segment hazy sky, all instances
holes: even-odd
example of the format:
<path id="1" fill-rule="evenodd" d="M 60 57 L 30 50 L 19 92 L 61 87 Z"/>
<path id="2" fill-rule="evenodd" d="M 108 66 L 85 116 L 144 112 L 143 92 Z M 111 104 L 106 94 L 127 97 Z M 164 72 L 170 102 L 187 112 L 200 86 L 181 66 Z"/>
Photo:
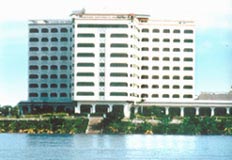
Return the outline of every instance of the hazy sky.
<path id="1" fill-rule="evenodd" d="M 68 18 L 71 12 L 85 7 L 87 13 L 99 12 L 116 13 L 133 13 L 150 14 L 152 18 L 161 19 L 194 20 L 196 24 L 196 95 L 203 91 L 218 92 L 227 92 L 231 88 L 232 82 L 232 0 L 38 0 L 22 0 L 18 1 L 12 0 L 0 1 L 0 106 L 8 104 L 15 105 L 22 100 L 27 100 L 27 75 L 28 69 L 27 55 L 28 48 L 27 44 L 28 40 L 28 28 L 27 24 L 29 19 L 57 19 Z"/>

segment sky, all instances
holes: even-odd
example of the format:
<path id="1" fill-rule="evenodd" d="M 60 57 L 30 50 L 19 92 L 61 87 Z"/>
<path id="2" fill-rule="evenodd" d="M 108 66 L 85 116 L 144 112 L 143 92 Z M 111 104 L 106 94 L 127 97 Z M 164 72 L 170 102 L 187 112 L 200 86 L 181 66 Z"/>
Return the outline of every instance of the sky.
<path id="1" fill-rule="evenodd" d="M 4 0 L 0 2 L 0 106 L 9 105 L 15 106 L 18 102 L 27 100 L 27 84 L 28 64 L 27 60 L 28 48 L 28 20 L 33 19 L 58 19 L 69 18 L 70 13 L 75 10 L 79 10 L 85 8 L 87 13 L 127 13 L 150 14 L 151 18 L 157 19 L 184 20 L 194 20 L 196 24 L 196 60 L 195 81 L 196 85 L 195 93 L 198 94 L 202 92 L 227 92 L 231 89 L 232 83 L 232 0 L 58 0 L 22 0 L 18 1 L 12 0 Z"/>

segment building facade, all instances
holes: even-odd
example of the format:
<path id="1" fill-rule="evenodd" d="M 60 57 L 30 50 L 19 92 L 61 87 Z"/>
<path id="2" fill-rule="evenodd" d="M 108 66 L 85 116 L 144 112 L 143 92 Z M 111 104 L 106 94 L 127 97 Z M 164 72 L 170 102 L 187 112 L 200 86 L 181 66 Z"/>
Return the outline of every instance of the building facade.
<path id="1" fill-rule="evenodd" d="M 22 111 L 31 112 L 31 109 L 37 110 L 45 108 L 50 111 L 64 110 L 68 109 L 77 113 L 85 112 L 94 113 L 98 111 L 110 112 L 120 107 L 128 117 L 130 107 L 143 103 L 157 103 L 174 102 L 178 103 L 185 102 L 191 102 L 194 100 L 195 76 L 194 72 L 195 68 L 195 26 L 193 21 L 183 21 L 151 20 L 149 15 L 125 14 L 87 14 L 83 12 L 74 12 L 71 16 L 71 20 L 34 20 L 29 23 L 29 71 L 28 102 L 21 103 Z"/>

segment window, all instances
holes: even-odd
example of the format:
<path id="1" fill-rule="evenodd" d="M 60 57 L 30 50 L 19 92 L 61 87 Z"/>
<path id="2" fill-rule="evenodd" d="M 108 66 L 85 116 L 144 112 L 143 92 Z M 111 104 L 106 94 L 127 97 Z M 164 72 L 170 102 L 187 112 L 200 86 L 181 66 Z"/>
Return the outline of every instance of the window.
<path id="1" fill-rule="evenodd" d="M 163 61 L 169 61 L 171 59 L 169 57 L 165 57 L 164 56 Z"/>
<path id="2" fill-rule="evenodd" d="M 55 65 L 53 65 L 49 68 L 52 70 L 57 70 L 59 68 Z"/>
<path id="3" fill-rule="evenodd" d="M 48 38 L 45 38 L 45 37 L 40 40 L 43 42 L 48 42 Z"/>
<path id="4" fill-rule="evenodd" d="M 105 73 L 104 72 L 100 72 L 99 75 L 100 77 L 104 77 L 105 75 Z"/>
<path id="5" fill-rule="evenodd" d="M 94 63 L 77 63 L 77 66 L 80 67 L 94 67 Z"/>
<path id="6" fill-rule="evenodd" d="M 154 89 L 158 89 L 160 87 L 157 85 L 152 85 L 153 90 Z"/>
<path id="7" fill-rule="evenodd" d="M 113 48 L 128 48 L 128 44 L 124 43 L 112 43 L 111 46 Z"/>
<path id="8" fill-rule="evenodd" d="M 105 63 L 100 63 L 100 67 L 105 67 Z"/>
<path id="9" fill-rule="evenodd" d="M 99 84 L 102 88 L 105 84 L 104 82 L 100 82 Z"/>
<path id="10" fill-rule="evenodd" d="M 100 53 L 100 57 L 105 57 L 105 53 Z"/>
<path id="11" fill-rule="evenodd" d="M 41 93 L 41 97 L 48 97 L 48 94 L 46 93 Z"/>
<path id="12" fill-rule="evenodd" d="M 61 55 L 60 60 L 68 60 L 68 57 L 66 56 L 62 56 Z"/>
<path id="13" fill-rule="evenodd" d="M 149 31 L 149 29 L 145 28 L 143 28 L 142 31 L 144 33 L 148 33 Z"/>
<path id="14" fill-rule="evenodd" d="M 124 24 L 78 24 L 77 27 L 80 28 L 128 28 L 128 25 Z"/>
<path id="15" fill-rule="evenodd" d="M 147 47 L 142 47 L 142 49 L 140 50 L 145 51 L 149 51 L 149 48 Z"/>
<path id="16" fill-rule="evenodd" d="M 187 62 L 192 62 L 193 60 L 193 58 L 186 57 L 185 59 L 184 57 L 184 61 Z"/>
<path id="17" fill-rule="evenodd" d="M 184 71 L 192 71 L 194 69 L 191 67 L 184 67 Z"/>
<path id="18" fill-rule="evenodd" d="M 40 31 L 36 28 L 32 28 L 28 31 L 31 33 L 38 33 Z"/>
<path id="19" fill-rule="evenodd" d="M 173 39 L 173 42 L 176 43 L 180 43 L 180 39 Z"/>
<path id="20" fill-rule="evenodd" d="M 41 67 L 42 70 L 47 70 L 48 68 L 48 66 L 44 65 L 42 66 Z"/>
<path id="21" fill-rule="evenodd" d="M 52 37 L 51 40 L 51 42 L 58 42 L 58 38 L 54 37 Z"/>
<path id="22" fill-rule="evenodd" d="M 188 29 L 183 31 L 185 32 L 183 33 L 188 34 L 192 34 L 193 32 L 193 30 L 190 30 Z"/>
<path id="23" fill-rule="evenodd" d="M 113 67 L 128 67 L 128 64 L 126 63 L 111 63 L 110 66 Z"/>
<path id="24" fill-rule="evenodd" d="M 182 88 L 186 89 L 190 89 L 194 88 L 190 85 L 184 85 L 184 87 Z"/>
<path id="25" fill-rule="evenodd" d="M 63 51 L 67 51 L 69 49 L 66 47 L 61 47 L 60 50 Z"/>
<path id="26" fill-rule="evenodd" d="M 45 61 L 49 59 L 48 58 L 47 56 L 43 56 L 42 55 L 41 60 Z"/>
<path id="27" fill-rule="evenodd" d="M 77 53 L 77 57 L 94 57 L 94 53 Z"/>
<path id="28" fill-rule="evenodd" d="M 100 43 L 100 47 L 103 48 L 105 47 L 105 43 Z"/>
<path id="29" fill-rule="evenodd" d="M 191 48 L 184 48 L 184 52 L 193 52 L 193 49 Z"/>
<path id="30" fill-rule="evenodd" d="M 51 83 L 50 88 L 57 88 L 57 84 L 52 84 Z"/>
<path id="31" fill-rule="evenodd" d="M 149 58 L 144 56 L 140 59 L 145 61 L 149 60 Z"/>
<path id="32" fill-rule="evenodd" d="M 41 88 L 48 88 L 48 85 L 46 84 L 41 84 Z"/>
<path id="33" fill-rule="evenodd" d="M 173 89 L 179 89 L 181 87 L 178 85 L 173 85 Z"/>
<path id="34" fill-rule="evenodd" d="M 30 38 L 29 41 L 32 42 L 38 42 L 40 40 L 37 38 Z"/>
<path id="35" fill-rule="evenodd" d="M 101 39 L 102 38 L 105 38 L 105 34 L 100 34 Z"/>
<path id="36" fill-rule="evenodd" d="M 164 66 L 163 69 L 164 70 L 168 70 L 171 69 L 167 66 Z"/>
<path id="37" fill-rule="evenodd" d="M 38 93 L 29 93 L 29 97 L 38 97 Z"/>
<path id="38" fill-rule="evenodd" d="M 62 42 L 67 42 L 68 40 L 68 38 L 64 37 L 63 37 L 59 40 Z"/>
<path id="39" fill-rule="evenodd" d="M 93 77 L 94 75 L 94 73 L 92 72 L 79 72 L 78 71 L 77 76 L 82 76 Z"/>
<path id="40" fill-rule="evenodd" d="M 149 42 L 149 39 L 147 38 L 142 38 L 142 40 L 140 41 L 145 42 Z"/>
<path id="41" fill-rule="evenodd" d="M 152 70 L 159 70 L 159 67 L 158 66 L 154 66 L 153 65 Z"/>
<path id="42" fill-rule="evenodd" d="M 38 88 L 38 84 L 29 84 L 29 88 Z"/>
<path id="43" fill-rule="evenodd" d="M 94 96 L 94 92 L 77 92 L 77 96 Z"/>
<path id="44" fill-rule="evenodd" d="M 158 98 L 160 96 L 157 94 L 152 94 L 152 98 Z"/>
<path id="45" fill-rule="evenodd" d="M 161 31 L 158 29 L 153 29 L 153 31 L 151 32 L 155 33 L 159 33 Z"/>
<path id="46" fill-rule="evenodd" d="M 92 82 L 77 82 L 77 86 L 94 86 L 94 83 Z"/>
<path id="47" fill-rule="evenodd" d="M 76 35 L 78 36 L 76 37 L 87 38 L 95 37 L 95 35 L 94 34 L 86 33 L 80 33 Z"/>
<path id="48" fill-rule="evenodd" d="M 174 71 L 179 71 L 180 69 L 181 68 L 176 66 L 174 67 L 173 68 Z"/>
<path id="49" fill-rule="evenodd" d="M 68 29 L 66 28 L 62 28 L 61 27 L 60 32 L 64 33 L 68 32 Z"/>
<path id="50" fill-rule="evenodd" d="M 46 28 L 42 28 L 41 32 L 42 30 L 42 33 L 48 33 L 48 29 Z"/>
<path id="51" fill-rule="evenodd" d="M 44 51 L 48 51 L 48 47 L 42 47 L 41 50 Z"/>
<path id="52" fill-rule="evenodd" d="M 159 61 L 159 57 L 153 57 L 152 60 L 155 61 Z"/>
<path id="53" fill-rule="evenodd" d="M 142 87 L 140 88 L 148 88 L 148 85 L 144 84 L 140 86 Z"/>
<path id="54" fill-rule="evenodd" d="M 151 41 L 155 42 L 159 42 L 159 39 L 157 38 L 153 38 L 153 40 Z"/>
<path id="55" fill-rule="evenodd" d="M 57 75 L 55 74 L 53 74 L 49 76 L 51 77 L 49 78 L 53 79 L 57 79 Z"/>
<path id="56" fill-rule="evenodd" d="M 165 29 L 164 28 L 163 33 L 170 33 L 170 30 L 169 29 Z"/>
<path id="57" fill-rule="evenodd" d="M 38 79 L 38 75 L 34 74 L 30 74 L 29 77 L 31 79 Z"/>
<path id="58" fill-rule="evenodd" d="M 41 77 L 41 79 L 48 79 L 48 75 L 44 74 L 42 74 Z"/>
<path id="59" fill-rule="evenodd" d="M 168 80 L 169 78 L 170 77 L 166 75 L 164 76 L 163 77 L 164 80 Z"/>
<path id="60" fill-rule="evenodd" d="M 163 89 L 169 89 L 169 85 L 163 85 Z"/>
<path id="61" fill-rule="evenodd" d="M 67 79 L 69 77 L 65 74 L 61 74 L 60 77 L 62 79 Z"/>
<path id="62" fill-rule="evenodd" d="M 171 97 L 174 98 L 178 98 L 181 97 L 177 94 L 175 94 Z"/>
<path id="63" fill-rule="evenodd" d="M 180 61 L 180 58 L 176 57 L 175 58 L 174 56 L 173 61 Z"/>
<path id="64" fill-rule="evenodd" d="M 163 94 L 162 97 L 165 98 L 169 98 L 169 95 L 167 94 Z"/>
<path id="65" fill-rule="evenodd" d="M 52 28 L 51 31 L 53 33 L 57 33 L 58 31 L 58 29 L 56 28 Z"/>
<path id="66" fill-rule="evenodd" d="M 141 98 L 148 98 L 148 94 L 143 94 L 145 93 L 141 94 Z"/>
<path id="67" fill-rule="evenodd" d="M 173 80 L 179 80 L 181 78 L 178 76 L 173 76 Z"/>
<path id="68" fill-rule="evenodd" d="M 31 56 L 30 55 L 29 60 L 34 61 L 38 60 L 39 58 L 36 56 Z"/>
<path id="69" fill-rule="evenodd" d="M 67 84 L 62 83 L 61 85 L 60 83 L 60 88 L 67 88 L 68 87 Z"/>
<path id="70" fill-rule="evenodd" d="M 111 81 L 110 86 L 115 87 L 127 87 L 129 85 L 125 82 L 112 82 Z"/>
<path id="71" fill-rule="evenodd" d="M 113 77 L 128 77 L 128 75 L 129 74 L 120 72 L 116 72 L 114 73 L 110 73 L 110 76 Z"/>
<path id="72" fill-rule="evenodd" d="M 38 51 L 39 50 L 38 47 L 31 47 L 30 46 L 29 51 Z"/>
<path id="73" fill-rule="evenodd" d="M 60 97 L 67 97 L 67 94 L 65 93 L 60 93 Z"/>
<path id="74" fill-rule="evenodd" d="M 51 92 L 50 97 L 57 97 L 57 93 L 52 93 Z"/>
<path id="75" fill-rule="evenodd" d="M 99 96 L 105 96 L 105 93 L 103 92 L 99 92 Z"/>
<path id="76" fill-rule="evenodd" d="M 67 70 L 69 68 L 65 65 L 61 65 L 60 68 L 62 70 Z"/>
<path id="77" fill-rule="evenodd" d="M 77 46 L 80 47 L 93 47 L 96 46 L 92 43 L 78 43 Z"/>
<path id="78" fill-rule="evenodd" d="M 53 51 L 57 51 L 59 49 L 56 47 L 51 47 L 50 50 Z"/>
<path id="79" fill-rule="evenodd" d="M 51 61 L 58 60 L 57 56 L 51 56 L 51 58 L 49 59 L 53 60 Z"/>
<path id="80" fill-rule="evenodd" d="M 169 52 L 170 50 L 170 48 L 163 48 L 164 53 L 165 52 Z"/>
<path id="81" fill-rule="evenodd" d="M 191 76 L 184 76 L 183 79 L 186 80 L 193 80 L 193 77 Z"/>
<path id="82" fill-rule="evenodd" d="M 154 75 L 153 74 L 152 79 L 159 79 L 159 76 L 158 75 Z"/>
<path id="83" fill-rule="evenodd" d="M 148 70 L 150 68 L 147 66 L 143 66 L 142 65 L 141 70 Z"/>
<path id="84" fill-rule="evenodd" d="M 188 98 L 192 98 L 193 96 L 189 94 L 185 95 L 182 97 L 187 99 Z"/>
<path id="85" fill-rule="evenodd" d="M 30 65 L 32 66 L 29 66 L 29 70 L 38 70 L 38 66 L 34 65 Z"/>
<path id="86" fill-rule="evenodd" d="M 162 42 L 170 42 L 170 39 L 166 38 L 162 40 L 164 41 Z"/>
<path id="87" fill-rule="evenodd" d="M 127 38 L 129 36 L 126 34 L 111 34 L 111 37 L 114 38 Z"/>
<path id="88" fill-rule="evenodd" d="M 128 96 L 128 93 L 126 92 L 110 92 L 110 96 Z"/>
<path id="89" fill-rule="evenodd" d="M 111 56 L 112 57 L 119 58 L 128 57 L 128 54 L 126 53 L 111 53 L 110 57 Z"/>
<path id="90" fill-rule="evenodd" d="M 180 52 L 180 48 L 175 48 L 174 47 L 173 52 Z"/>
<path id="91" fill-rule="evenodd" d="M 193 39 L 184 39 L 184 43 L 193 43 Z"/>
<path id="92" fill-rule="evenodd" d="M 152 51 L 159 51 L 159 48 L 152 48 Z"/>
<path id="93" fill-rule="evenodd" d="M 173 29 L 173 33 L 180 33 L 180 30 L 179 29 L 175 29 L 174 31 Z"/>
<path id="94" fill-rule="evenodd" d="M 141 79 L 148 79 L 148 75 L 143 75 L 142 74 Z"/>

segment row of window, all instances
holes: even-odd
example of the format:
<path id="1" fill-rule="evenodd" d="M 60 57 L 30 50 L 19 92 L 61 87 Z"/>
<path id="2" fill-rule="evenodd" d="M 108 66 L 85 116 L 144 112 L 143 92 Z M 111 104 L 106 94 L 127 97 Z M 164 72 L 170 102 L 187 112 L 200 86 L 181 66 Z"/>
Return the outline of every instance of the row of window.
<path id="1" fill-rule="evenodd" d="M 126 92 L 110 92 L 110 96 L 128 96 L 128 93 Z M 76 95 L 79 96 L 94 96 L 94 92 L 77 92 Z M 100 96 L 104 96 L 104 91 L 103 93 L 99 93 Z"/>
<path id="2" fill-rule="evenodd" d="M 193 86 L 191 85 L 185 85 L 184 84 L 183 89 L 193 89 Z M 142 90 L 143 89 L 145 89 L 149 88 L 149 86 L 150 85 L 145 84 L 141 85 Z M 155 84 L 151 86 L 152 89 L 159 89 L 160 86 L 156 84 Z M 168 85 L 162 85 L 161 89 L 162 88 L 163 89 L 167 89 L 172 88 Z M 174 85 L 173 84 L 172 89 L 180 89 L 180 86 L 178 85 Z"/>
<path id="3" fill-rule="evenodd" d="M 61 57 L 53 56 L 50 57 L 46 56 L 41 56 L 40 60 L 46 61 L 44 60 L 49 60 L 49 59 L 53 61 L 54 60 L 58 60 L 59 57 L 59 60 L 68 60 L 68 56 L 59 56 Z M 34 61 L 39 60 L 39 57 L 37 56 L 30 56 L 29 59 L 30 61 Z"/>
<path id="4" fill-rule="evenodd" d="M 41 94 L 36 93 L 32 92 L 34 93 L 29 93 L 29 97 L 39 97 L 40 94 L 40 97 L 48 97 L 48 93 L 39 93 Z M 68 94 L 66 93 L 60 93 L 59 96 L 65 98 L 63 97 L 68 97 Z M 50 93 L 50 97 L 58 97 L 58 94 L 56 93 Z"/>
<path id="5" fill-rule="evenodd" d="M 95 44 L 94 43 L 77 43 L 77 47 L 84 48 L 89 47 L 87 48 L 91 48 L 95 47 Z M 128 44 L 124 43 L 112 43 L 110 46 L 113 48 L 128 48 Z M 103 43 L 101 43 L 99 47 L 105 47 L 105 44 Z"/>
<path id="6" fill-rule="evenodd" d="M 152 32 L 155 33 L 162 33 L 160 32 L 167 33 L 172 33 L 170 32 L 175 33 L 181 33 L 182 32 L 186 34 L 192 34 L 195 32 L 191 29 L 186 29 L 182 31 L 179 29 L 169 30 L 171 29 L 164 29 L 160 30 L 162 29 L 158 29 L 156 28 L 151 30 L 147 28 L 145 28 L 141 29 L 141 32 L 146 33 Z"/>
<path id="7" fill-rule="evenodd" d="M 124 33 L 116 33 L 118 34 L 114 33 L 109 36 L 112 38 L 128 38 L 129 37 L 128 34 Z M 77 37 L 84 38 L 94 38 L 95 36 L 95 34 L 91 33 L 81 33 L 77 34 Z M 100 37 L 103 38 L 105 37 L 105 34 L 100 34 Z"/>
<path id="8" fill-rule="evenodd" d="M 185 99 L 193 98 L 193 95 L 189 94 L 188 94 L 181 96 Z M 167 94 L 163 94 L 161 95 L 160 96 L 160 97 L 165 98 L 171 98 L 171 95 Z M 153 94 L 152 93 L 151 98 L 159 98 L 159 94 Z M 148 94 L 141 94 L 141 98 L 148 98 L 149 97 Z M 176 94 L 174 94 L 173 93 L 172 98 L 180 98 L 180 95 Z"/>
<path id="9" fill-rule="evenodd" d="M 63 74 L 57 75 L 58 74 L 52 74 L 49 76 L 50 75 L 45 74 L 41 74 L 40 77 L 42 79 L 48 79 L 50 77 L 50 79 L 58 79 L 58 75 L 61 80 L 62 79 L 68 79 L 69 76 L 67 74 Z M 39 75 L 35 74 L 30 74 L 29 77 L 29 79 L 39 79 Z"/>
<path id="10" fill-rule="evenodd" d="M 183 67 L 183 70 L 186 71 L 191 71 L 194 69 L 191 67 Z M 176 66 L 175 66 L 171 68 L 173 69 L 171 70 L 176 71 L 180 71 L 180 67 Z M 149 67 L 147 66 L 141 66 L 141 70 L 149 70 Z M 164 66 L 163 65 L 162 70 L 170 70 L 170 67 L 168 66 Z M 152 70 L 160 70 L 159 66 L 154 66 L 153 65 Z"/>
<path id="11" fill-rule="evenodd" d="M 164 61 L 171 61 L 171 58 L 169 57 L 164 57 L 161 59 L 158 57 L 152 57 L 152 60 L 155 61 L 163 60 Z M 183 60 L 185 62 L 192 62 L 193 60 L 193 58 L 189 57 L 184 57 Z M 149 57 L 148 56 L 145 56 L 141 57 L 141 60 L 146 61 L 150 60 L 149 59 Z M 178 57 L 174 57 L 173 56 L 172 61 L 179 61 L 182 60 Z"/>
<path id="12" fill-rule="evenodd" d="M 38 70 L 39 68 L 39 66 L 35 65 L 30 65 L 29 68 L 29 70 Z M 59 68 L 61 70 L 67 70 L 69 67 L 66 65 L 61 65 Z M 40 69 L 43 70 L 48 70 L 49 68 L 49 66 L 45 65 L 40 66 Z M 50 68 L 50 70 L 58 70 L 58 67 L 57 65 L 51 65 Z M 71 67 L 70 68 L 71 70 Z"/>
<path id="13" fill-rule="evenodd" d="M 39 48 L 37 47 L 31 47 L 30 46 L 29 51 L 39 51 Z M 43 51 L 49 51 L 49 47 L 41 47 L 40 50 Z M 68 51 L 68 47 L 60 47 L 59 50 L 62 51 Z M 52 47 L 51 46 L 50 51 L 58 51 L 58 47 Z M 70 47 L 70 52 L 72 50 Z"/>
<path id="14" fill-rule="evenodd" d="M 50 33 L 48 32 L 52 33 L 56 33 L 60 32 L 63 33 L 67 33 L 68 31 L 68 29 L 66 28 L 59 28 L 61 29 L 55 28 L 50 28 L 52 29 L 44 28 L 40 29 L 36 28 L 30 28 L 29 31 L 31 33 Z M 72 32 L 71 28 L 70 31 L 71 32 Z"/>
<path id="15" fill-rule="evenodd" d="M 162 39 L 162 41 L 158 38 L 154 38 L 153 37 L 152 42 L 163 42 L 167 43 L 171 42 L 171 39 L 167 38 Z M 184 39 L 183 42 L 186 43 L 192 43 L 195 41 L 192 39 Z M 179 39 L 173 39 L 172 42 L 176 43 L 180 43 L 182 41 Z M 144 42 L 149 42 L 149 38 L 142 38 L 141 41 Z"/>
<path id="16" fill-rule="evenodd" d="M 29 88 L 39 88 L 39 85 L 35 83 L 31 83 L 30 85 L 29 83 Z M 43 82 L 40 86 L 40 88 L 48 88 L 48 84 L 44 83 Z M 68 88 L 68 85 L 64 83 L 61 83 L 59 87 L 62 88 Z M 50 83 L 50 88 L 58 88 L 58 85 L 53 83 L 51 85 Z"/>
<path id="17" fill-rule="evenodd" d="M 30 37 L 32 38 L 29 38 L 29 42 L 40 42 L 38 41 L 44 42 L 48 42 L 49 40 L 48 38 L 44 37 L 39 40 L 39 38 L 34 37 Z M 57 41 L 64 42 L 68 42 L 68 38 L 66 37 L 62 37 L 59 39 L 55 37 L 52 37 L 51 39 L 50 37 L 50 42 L 59 42 Z M 70 37 L 70 42 L 72 40 Z"/>
<path id="18" fill-rule="evenodd" d="M 161 49 L 157 47 L 153 47 L 155 48 L 152 48 L 152 51 L 158 52 L 161 51 L 166 52 L 170 52 L 171 50 L 171 49 L 166 47 Z M 193 48 L 185 48 L 184 47 L 183 52 L 193 52 Z M 173 48 L 172 51 L 175 52 L 181 52 L 181 49 L 179 48 Z M 143 47 L 142 46 L 141 51 L 149 51 L 149 47 Z"/>

